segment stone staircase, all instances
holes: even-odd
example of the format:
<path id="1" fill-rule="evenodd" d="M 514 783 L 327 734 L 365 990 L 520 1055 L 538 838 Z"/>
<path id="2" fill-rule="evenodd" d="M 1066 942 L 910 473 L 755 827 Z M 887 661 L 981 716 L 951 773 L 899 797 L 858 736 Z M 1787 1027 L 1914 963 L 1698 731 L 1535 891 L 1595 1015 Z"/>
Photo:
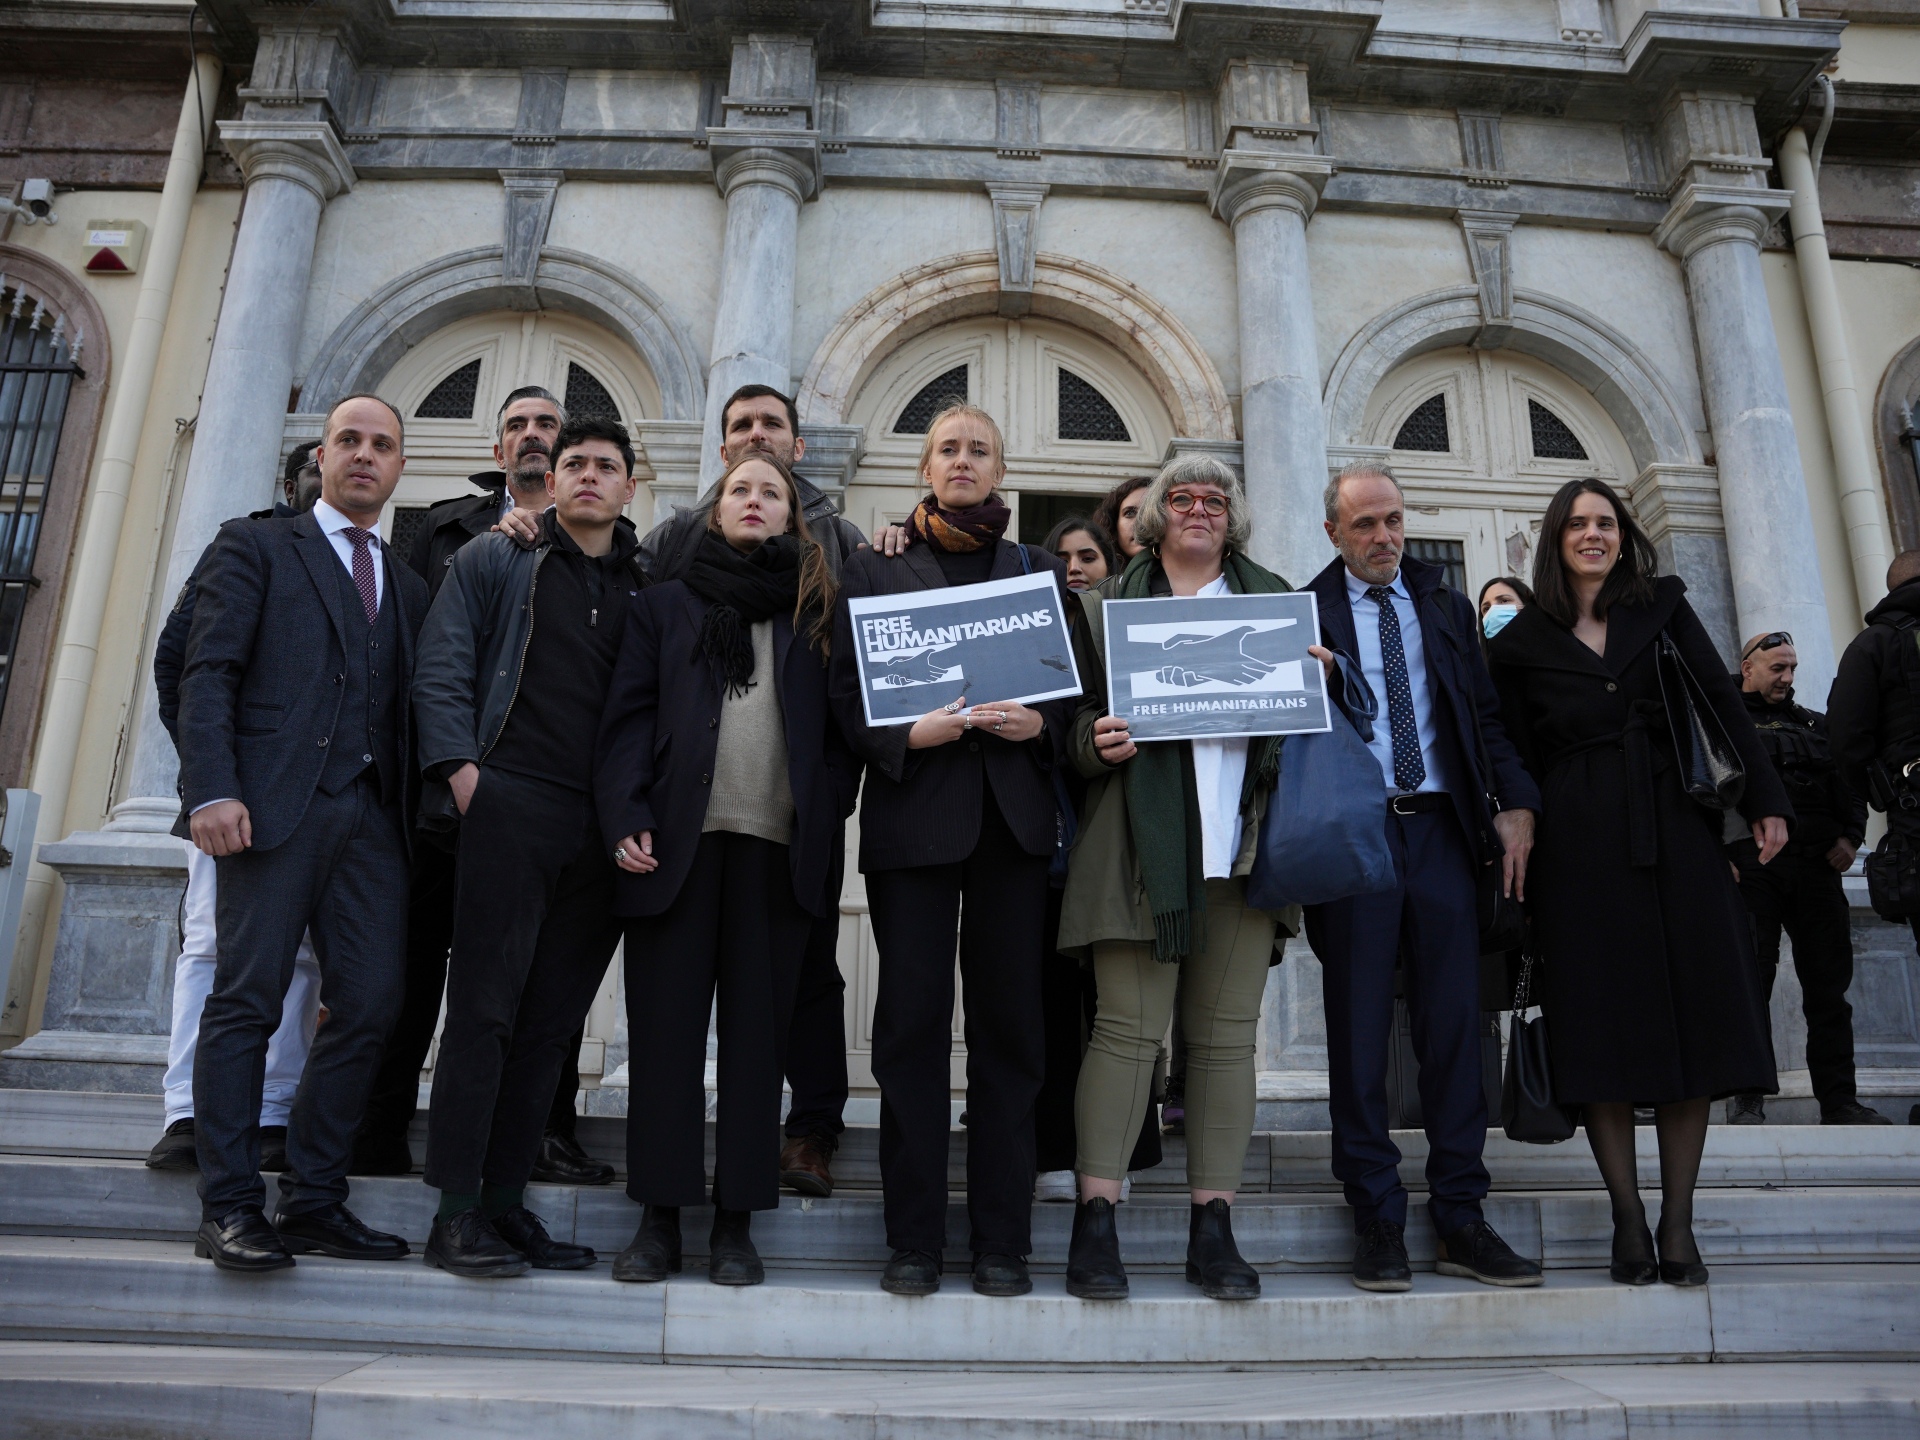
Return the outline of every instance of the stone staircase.
<path id="1" fill-rule="evenodd" d="M 137 1161 L 160 1128 L 153 1097 L 0 1092 L 0 1436 L 501 1436 L 1055 1437 L 1638 1436 L 1643 1434 L 1920 1437 L 1920 1128 L 1714 1127 L 1703 1172 L 1695 1229 L 1714 1276 L 1706 1290 L 1614 1287 L 1604 1274 L 1610 1220 L 1583 1144 L 1523 1148 L 1491 1136 L 1489 1219 L 1549 1271 L 1540 1290 L 1504 1291 L 1432 1274 L 1432 1238 L 1417 1210 L 1409 1236 L 1418 1273 L 1411 1295 L 1365 1295 L 1347 1283 L 1351 1223 L 1328 1177 L 1326 1135 L 1288 1131 L 1257 1136 L 1235 1225 L 1244 1252 L 1267 1276 L 1263 1299 L 1243 1306 L 1204 1301 L 1180 1276 L 1186 1221 L 1177 1141 L 1164 1168 L 1141 1176 L 1120 1220 L 1135 1298 L 1097 1307 L 1066 1297 L 1061 1279 L 1071 1207 L 1035 1207 L 1035 1293 L 1017 1301 L 973 1296 L 956 1253 L 940 1295 L 903 1301 L 876 1288 L 885 1249 L 871 1130 L 850 1130 L 836 1167 L 843 1188 L 831 1201 L 786 1200 L 754 1225 L 770 1282 L 741 1292 L 705 1282 L 705 1216 L 687 1213 L 688 1272 L 663 1286 L 618 1286 L 601 1268 L 488 1283 L 461 1281 L 412 1261 L 372 1266 L 305 1256 L 291 1273 L 229 1276 L 192 1257 L 193 1176 L 148 1171 Z M 612 1253 L 627 1241 L 638 1213 L 619 1188 L 535 1187 L 529 1199 L 555 1232 Z M 356 1181 L 354 1207 L 369 1223 L 424 1240 L 434 1198 L 415 1178 Z M 618 1124 L 585 1122 L 589 1146 L 618 1157 Z M 1404 1135 L 1409 1184 L 1419 1185 L 1419 1136 Z M 1651 1133 L 1642 1136 L 1647 1182 L 1653 1182 Z"/>

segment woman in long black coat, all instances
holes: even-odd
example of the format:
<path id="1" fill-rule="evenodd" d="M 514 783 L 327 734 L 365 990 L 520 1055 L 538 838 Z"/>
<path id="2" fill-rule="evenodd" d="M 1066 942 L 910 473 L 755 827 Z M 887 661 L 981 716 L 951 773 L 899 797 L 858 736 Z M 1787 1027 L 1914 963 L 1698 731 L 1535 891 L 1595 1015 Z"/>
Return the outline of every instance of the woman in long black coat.
<path id="1" fill-rule="evenodd" d="M 1713 1097 L 1777 1089 L 1765 999 L 1760 989 L 1747 914 L 1722 847 L 1724 816 L 1689 799 L 1681 780 L 1656 666 L 1657 640 L 1665 632 L 1700 683 L 1746 770 L 1739 810 L 1767 862 L 1784 843 L 1791 807 L 1719 656 L 1675 577 L 1654 577 L 1654 552 L 1613 491 L 1597 479 L 1565 485 L 1548 508 L 1535 569 L 1536 604 L 1521 610 L 1488 647 L 1506 724 L 1545 801 L 1527 876 L 1557 1099 L 1584 1107 L 1584 1126 L 1613 1203 L 1613 1278 L 1624 1283 L 1652 1283 L 1657 1255 L 1635 1180 L 1633 1106 L 1654 1106 L 1663 1175 L 1657 1275 L 1672 1284 L 1702 1284 L 1707 1278 L 1691 1233 L 1692 1196 Z"/>

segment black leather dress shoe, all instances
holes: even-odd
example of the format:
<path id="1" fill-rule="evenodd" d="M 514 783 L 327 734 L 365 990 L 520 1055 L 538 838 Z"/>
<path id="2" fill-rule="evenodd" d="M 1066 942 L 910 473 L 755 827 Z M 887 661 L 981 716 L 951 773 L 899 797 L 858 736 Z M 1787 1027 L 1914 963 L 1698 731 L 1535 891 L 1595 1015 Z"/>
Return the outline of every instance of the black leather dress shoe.
<path id="1" fill-rule="evenodd" d="M 759 1285 L 765 1281 L 764 1265 L 750 1237 L 751 1212 L 716 1208 L 710 1238 L 709 1280 L 715 1284 L 733 1286 Z"/>
<path id="2" fill-rule="evenodd" d="M 644 1207 L 641 1221 L 632 1240 L 613 1262 L 612 1279 L 632 1283 L 663 1283 L 669 1274 L 680 1273 L 683 1267 L 682 1243 L 679 1207 L 649 1206 Z"/>
<path id="3" fill-rule="evenodd" d="M 283 1212 L 276 1216 L 275 1225 L 286 1248 L 295 1254 L 317 1252 L 343 1259 L 387 1261 L 402 1259 L 412 1252 L 402 1237 L 370 1229 L 342 1203 L 337 1202 L 320 1210 L 293 1213 Z"/>
<path id="4" fill-rule="evenodd" d="M 238 1272 L 256 1273 L 291 1268 L 296 1264 L 277 1231 L 267 1221 L 262 1210 L 255 1206 L 238 1207 L 220 1220 L 204 1220 L 197 1231 L 194 1252 L 197 1257 L 211 1259 L 220 1269 Z"/>
<path id="5" fill-rule="evenodd" d="M 198 1170 L 195 1123 L 192 1117 L 185 1117 L 168 1126 L 145 1160 L 145 1166 L 159 1170 Z"/>
<path id="6" fill-rule="evenodd" d="M 526 1256 L 532 1268 L 547 1270 L 579 1270 L 593 1267 L 597 1262 L 597 1254 L 591 1247 L 554 1240 L 549 1234 L 539 1216 L 523 1206 L 515 1206 L 492 1218 L 491 1222 L 497 1234 L 508 1244 Z"/>
<path id="7" fill-rule="evenodd" d="M 260 1158 L 260 1169 L 262 1173 L 279 1173 L 288 1169 L 287 1142 L 287 1126 L 261 1126 L 259 1132 Z"/>
<path id="8" fill-rule="evenodd" d="M 596 1186 L 610 1183 L 615 1179 L 616 1171 L 613 1165 L 590 1156 L 573 1137 L 550 1132 L 544 1135 L 532 1172 L 531 1179 L 544 1183 Z"/>
<path id="9" fill-rule="evenodd" d="M 1076 1204 L 1066 1270 L 1066 1288 L 1069 1294 L 1085 1300 L 1125 1300 L 1129 1294 L 1129 1281 L 1120 1256 L 1113 1203 L 1103 1197 Z"/>
<path id="10" fill-rule="evenodd" d="M 1029 1294 L 1033 1288 L 1028 1265 L 1024 1257 L 1000 1253 L 980 1253 L 973 1258 L 972 1285 L 976 1294 L 993 1297 L 1009 1297 Z"/>
<path id="11" fill-rule="evenodd" d="M 881 1279 L 881 1288 L 891 1294 L 906 1296 L 924 1296 L 937 1292 L 941 1285 L 942 1266 L 940 1257 L 930 1251 L 901 1249 L 894 1251 Z"/>
<path id="12" fill-rule="evenodd" d="M 1439 1238 L 1435 1268 L 1440 1274 L 1473 1279 L 1488 1285 L 1521 1288 L 1542 1284 L 1542 1267 L 1537 1263 L 1519 1256 L 1483 1218 L 1470 1222 Z"/>
<path id="13" fill-rule="evenodd" d="M 1261 1289 L 1259 1274 L 1240 1256 L 1231 1229 L 1231 1206 L 1223 1199 L 1214 1199 L 1206 1205 L 1190 1205 L 1190 1233 L 1186 1264 L 1186 1280 L 1199 1286 L 1208 1298 L 1229 1301 L 1258 1299 Z"/>
<path id="14" fill-rule="evenodd" d="M 1356 1287 L 1373 1292 L 1404 1292 L 1412 1289 L 1411 1270 L 1401 1224 L 1385 1219 L 1375 1219 L 1363 1228 L 1358 1237 L 1352 1271 L 1352 1282 Z"/>
<path id="15" fill-rule="evenodd" d="M 523 1275 L 529 1267 L 529 1258 L 508 1243 L 484 1216 L 479 1207 L 473 1206 L 445 1219 L 435 1217 L 424 1253 L 425 1264 L 465 1278 L 508 1278 Z"/>
<path id="16" fill-rule="evenodd" d="M 407 1176 L 414 1172 L 414 1159 L 405 1135 L 378 1137 L 362 1132 L 355 1140 L 349 1173 L 357 1177 L 376 1177 Z"/>
<path id="17" fill-rule="evenodd" d="M 1821 1123 L 1825 1125 L 1883 1125 L 1892 1123 L 1890 1118 L 1855 1099 L 1843 1102 L 1822 1112 Z"/>

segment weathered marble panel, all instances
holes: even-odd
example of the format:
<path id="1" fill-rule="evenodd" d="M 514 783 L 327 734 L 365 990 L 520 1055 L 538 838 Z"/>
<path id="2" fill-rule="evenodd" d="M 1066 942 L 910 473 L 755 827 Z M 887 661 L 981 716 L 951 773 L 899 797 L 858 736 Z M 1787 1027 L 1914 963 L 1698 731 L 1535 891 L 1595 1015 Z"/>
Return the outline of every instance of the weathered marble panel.
<path id="1" fill-rule="evenodd" d="M 1506 168 L 1516 174 L 1568 179 L 1626 182 L 1630 177 L 1624 135 L 1618 126 L 1509 115 L 1502 118 L 1501 131 Z"/>
<path id="2" fill-rule="evenodd" d="M 1379 28 L 1383 32 L 1439 33 L 1449 35 L 1555 42 L 1561 38 L 1557 0 L 1387 0 Z"/>
<path id="3" fill-rule="evenodd" d="M 909 81 L 850 79 L 843 81 L 844 110 L 840 136 L 990 142 L 995 138 L 997 122 L 997 95 L 993 83 L 916 83 Z"/>
<path id="4" fill-rule="evenodd" d="M 522 83 L 519 71 L 504 69 L 436 71 L 432 70 L 396 69 L 387 78 L 377 123 L 383 127 L 406 128 L 513 129 L 519 111 Z"/>
<path id="5" fill-rule="evenodd" d="M 1340 106 L 1328 110 L 1328 130 L 1324 142 L 1326 150 L 1342 162 L 1388 164 L 1398 167 L 1460 168 L 1464 164 L 1458 123 L 1454 113 L 1375 109 Z"/>
<path id="6" fill-rule="evenodd" d="M 706 123 L 699 112 L 701 89 L 698 75 L 629 70 L 621 71 L 574 71 L 569 74 L 560 124 L 564 130 L 692 130 Z"/>
<path id="7" fill-rule="evenodd" d="M 1323 382 L 1352 336 L 1374 318 L 1405 300 L 1447 287 L 1474 283 L 1468 255 L 1457 224 L 1449 220 L 1389 216 L 1321 209 L 1308 228 L 1318 350 Z M 1449 131 L 1458 143 L 1456 126 Z"/>
<path id="8" fill-rule="evenodd" d="M 1045 143 L 1170 150 L 1183 150 L 1186 144 L 1185 98 L 1177 92 L 1123 91 L 1047 87 L 1041 93 L 1041 133 Z"/>

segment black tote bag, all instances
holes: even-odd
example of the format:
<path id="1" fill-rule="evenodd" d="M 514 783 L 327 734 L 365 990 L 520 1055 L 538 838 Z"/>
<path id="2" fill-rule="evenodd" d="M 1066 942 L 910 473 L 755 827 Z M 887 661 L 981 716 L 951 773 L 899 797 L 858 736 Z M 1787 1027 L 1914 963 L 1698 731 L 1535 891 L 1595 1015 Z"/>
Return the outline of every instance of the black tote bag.
<path id="1" fill-rule="evenodd" d="M 1501 1105 L 1502 1128 L 1509 1139 L 1530 1144 L 1556 1144 L 1571 1138 L 1576 1127 L 1572 1113 L 1554 1099 L 1548 1043 L 1547 1022 L 1532 998 L 1533 955 L 1524 955 L 1513 1003 Z"/>
<path id="2" fill-rule="evenodd" d="M 1710 810 L 1723 811 L 1736 807 L 1744 791 L 1745 769 L 1716 711 L 1665 629 L 1659 635 L 1656 668 L 1684 788 L 1694 801 Z"/>

